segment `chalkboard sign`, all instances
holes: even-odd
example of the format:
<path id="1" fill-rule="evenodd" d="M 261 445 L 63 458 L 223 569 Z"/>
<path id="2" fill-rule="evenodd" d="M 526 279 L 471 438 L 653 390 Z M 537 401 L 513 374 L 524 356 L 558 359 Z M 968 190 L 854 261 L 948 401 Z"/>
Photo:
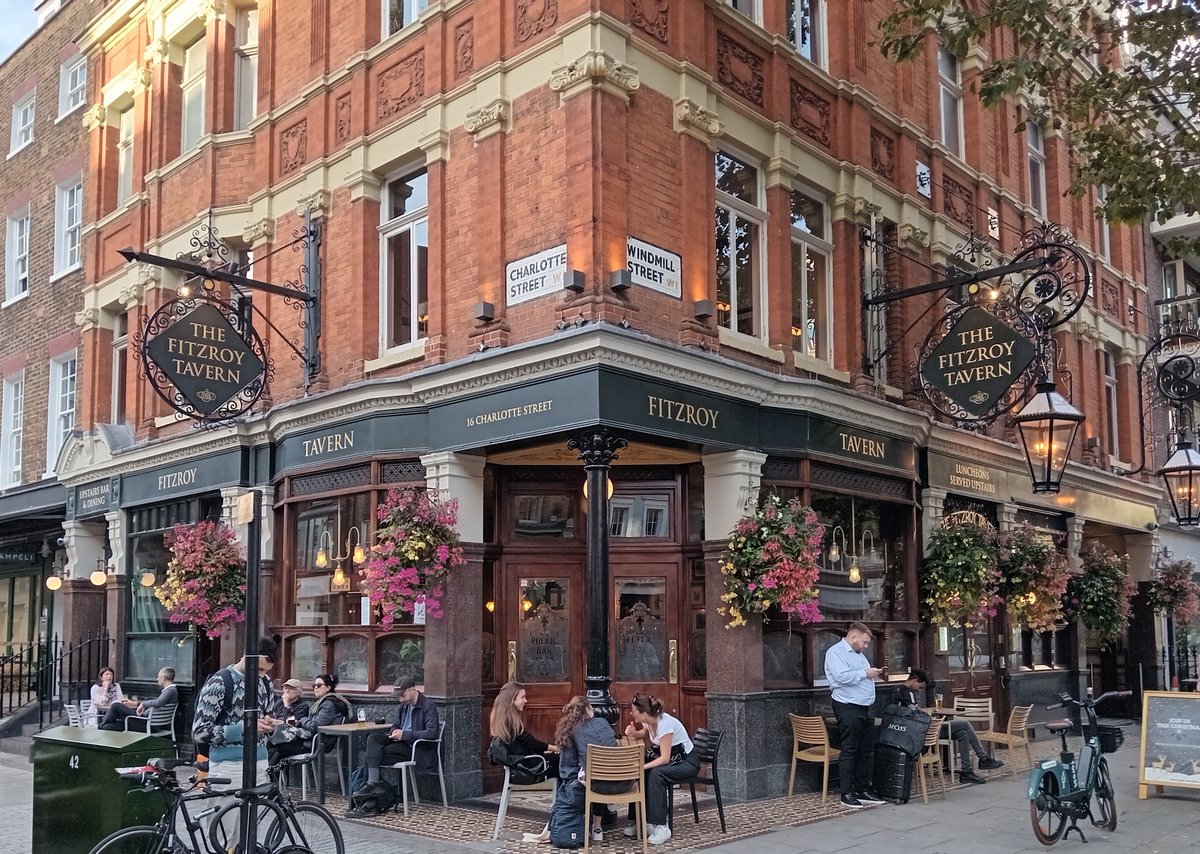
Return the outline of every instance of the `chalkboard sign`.
<path id="1" fill-rule="evenodd" d="M 1167 787 L 1200 788 L 1200 693 L 1160 692 L 1144 692 L 1143 697 L 1139 799 L 1146 799 L 1149 786 L 1154 785 L 1159 794 Z"/>

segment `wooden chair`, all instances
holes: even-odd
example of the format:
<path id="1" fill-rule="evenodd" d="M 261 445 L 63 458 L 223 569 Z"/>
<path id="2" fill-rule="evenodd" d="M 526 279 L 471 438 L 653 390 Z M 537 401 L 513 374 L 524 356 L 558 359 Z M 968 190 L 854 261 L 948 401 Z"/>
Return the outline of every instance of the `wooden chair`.
<path id="1" fill-rule="evenodd" d="M 977 698 L 955 697 L 954 703 L 955 719 L 969 721 L 977 729 L 990 732 L 994 727 L 994 711 L 991 697 Z"/>
<path id="2" fill-rule="evenodd" d="M 926 734 L 922 751 L 918 758 L 918 769 L 921 792 L 924 804 L 928 804 L 928 790 L 926 781 L 925 770 L 929 768 L 931 774 L 936 774 L 941 783 L 942 799 L 946 798 L 945 766 L 942 757 L 939 742 L 940 729 L 944 719 L 938 716 L 933 716 Z"/>
<path id="3" fill-rule="evenodd" d="M 426 749 L 436 750 L 438 780 L 440 785 L 443 807 L 448 807 L 442 759 L 442 744 L 446 721 L 440 721 L 438 739 L 416 739 L 412 744 L 412 759 L 381 767 L 398 771 L 401 796 L 393 810 L 398 809 L 402 802 L 404 815 L 408 817 L 409 782 L 411 776 L 413 801 L 416 805 L 420 803 L 417 787 L 416 760 L 418 748 L 424 745 Z"/>
<path id="4" fill-rule="evenodd" d="M 64 709 L 67 713 L 69 726 L 78 727 L 83 727 L 80 709 L 77 704 L 64 704 Z"/>
<path id="5" fill-rule="evenodd" d="M 1015 767 L 1013 761 L 1013 752 L 1016 747 L 1024 746 L 1029 768 L 1033 763 L 1029 742 L 1027 725 L 1033 705 L 1014 707 L 1011 711 L 1006 732 L 982 731 L 977 734 L 981 742 L 1002 745 L 1008 748 L 1008 770 L 1010 776 L 1015 776 Z"/>
<path id="6" fill-rule="evenodd" d="M 169 734 L 172 741 L 176 741 L 175 723 L 177 704 L 156 708 L 151 708 L 148 715 L 143 716 L 131 715 L 124 719 L 124 731 L 131 731 L 130 722 L 135 721 L 144 722 L 146 726 L 145 731 L 149 734 Z"/>
<path id="7" fill-rule="evenodd" d="M 804 717 L 789 713 L 793 738 L 793 751 L 789 781 L 789 798 L 793 795 L 797 765 L 797 761 L 823 763 L 822 804 L 826 802 L 828 796 L 830 765 L 840 757 L 840 750 L 831 747 L 825 720 L 819 716 Z"/>
<path id="8" fill-rule="evenodd" d="M 694 746 L 693 755 L 700 762 L 701 770 L 694 778 L 673 782 L 669 788 L 668 813 L 668 825 L 673 828 L 673 807 L 675 786 L 689 785 L 695 823 L 699 822 L 698 806 L 696 797 L 695 786 L 701 784 L 713 786 L 718 808 L 719 817 L 722 833 L 726 833 L 726 823 L 723 811 L 723 804 L 718 777 L 718 754 L 723 735 L 723 731 L 700 728 L 691 736 Z M 706 776 L 702 770 L 705 765 L 709 766 L 709 772 Z"/>
<path id="9" fill-rule="evenodd" d="M 558 777 L 549 777 L 545 780 L 536 783 L 526 784 L 512 783 L 511 778 L 511 768 L 504 767 L 504 780 L 497 818 L 492 839 L 497 840 L 505 821 L 511 792 L 551 791 L 552 795 L 552 801 L 556 797 L 558 785 Z"/>
<path id="10" fill-rule="evenodd" d="M 590 819 L 592 803 L 614 804 L 625 803 L 636 805 L 635 816 L 644 854 L 648 852 L 644 774 L 644 751 L 642 745 L 607 747 L 591 744 L 587 748 L 585 777 L 584 836 L 584 852 L 588 851 L 591 836 Z M 630 783 L 628 791 L 617 793 L 598 792 L 593 789 L 594 784 L 601 781 Z"/>

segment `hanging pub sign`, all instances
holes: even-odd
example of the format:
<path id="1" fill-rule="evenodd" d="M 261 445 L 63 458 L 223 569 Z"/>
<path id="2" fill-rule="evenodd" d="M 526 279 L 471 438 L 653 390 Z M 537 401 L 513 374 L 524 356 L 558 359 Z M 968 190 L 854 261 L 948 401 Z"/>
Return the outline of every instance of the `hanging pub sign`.
<path id="1" fill-rule="evenodd" d="M 170 300 L 151 315 L 139 341 L 144 368 L 154 390 L 176 411 L 203 424 L 225 423 L 249 410 L 265 391 L 272 370 L 263 342 L 252 326 L 241 318 L 235 306 L 210 296 Z"/>
<path id="2" fill-rule="evenodd" d="M 957 409 L 955 415 L 966 420 L 984 418 L 992 412 L 1017 380 L 1024 374 L 1036 355 L 1035 343 L 993 314 L 979 307 L 971 307 L 962 312 L 956 321 L 949 317 L 948 329 L 939 343 L 931 349 L 921 365 L 921 375 L 927 384 L 950 400 Z"/>

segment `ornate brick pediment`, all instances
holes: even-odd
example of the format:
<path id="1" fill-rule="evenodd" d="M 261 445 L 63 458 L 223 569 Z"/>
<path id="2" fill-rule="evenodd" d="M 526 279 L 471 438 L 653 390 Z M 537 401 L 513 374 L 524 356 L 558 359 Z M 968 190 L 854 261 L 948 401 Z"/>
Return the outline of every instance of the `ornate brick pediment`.
<path id="1" fill-rule="evenodd" d="M 464 127 L 467 131 L 475 136 L 477 141 L 493 134 L 504 130 L 509 108 L 507 102 L 502 99 L 497 99 L 482 107 L 469 112 L 464 122 Z"/>
<path id="2" fill-rule="evenodd" d="M 380 120 L 388 119 L 397 115 L 424 97 L 424 51 L 419 51 L 380 73 L 377 82 L 377 115 Z"/>
<path id="3" fill-rule="evenodd" d="M 640 82 L 637 69 L 623 63 L 601 50 L 590 50 L 568 65 L 553 69 L 549 82 L 550 89 L 562 94 L 564 99 L 579 93 L 594 84 L 624 98 L 639 88 Z"/>
<path id="4" fill-rule="evenodd" d="M 669 5 L 668 0 L 629 0 L 630 22 L 634 26 L 661 42 L 666 43 L 668 39 L 669 15 Z"/>
<path id="5" fill-rule="evenodd" d="M 831 103 L 795 80 L 790 80 L 790 123 L 799 132 L 825 146 L 830 145 L 831 113 Z"/>
<path id="6" fill-rule="evenodd" d="M 764 100 L 764 59 L 723 32 L 718 32 L 716 43 L 718 81 L 740 96 L 751 102 L 761 106 Z"/>
<path id="7" fill-rule="evenodd" d="M 518 42 L 522 43 L 551 28 L 557 21 L 557 0 L 517 0 L 516 7 L 516 33 Z"/>

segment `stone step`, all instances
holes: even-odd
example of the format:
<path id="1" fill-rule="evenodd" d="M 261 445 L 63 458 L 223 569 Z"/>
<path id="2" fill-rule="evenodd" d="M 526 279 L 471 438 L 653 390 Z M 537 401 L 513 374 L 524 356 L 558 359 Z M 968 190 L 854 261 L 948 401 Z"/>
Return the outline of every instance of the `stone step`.
<path id="1" fill-rule="evenodd" d="M 29 736 L 24 735 L 20 736 L 13 735 L 0 739 L 0 753 L 21 756 L 32 762 L 32 753 L 33 739 Z"/>

